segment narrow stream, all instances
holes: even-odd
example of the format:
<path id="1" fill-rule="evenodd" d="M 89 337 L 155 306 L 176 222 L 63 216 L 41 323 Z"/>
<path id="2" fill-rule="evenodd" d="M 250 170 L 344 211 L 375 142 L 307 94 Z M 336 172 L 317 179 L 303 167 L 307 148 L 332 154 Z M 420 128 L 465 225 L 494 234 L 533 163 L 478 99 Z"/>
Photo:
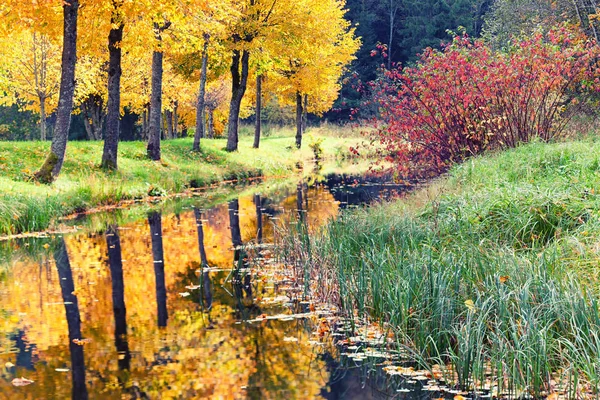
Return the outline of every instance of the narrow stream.
<path id="1" fill-rule="evenodd" d="M 277 231 L 301 217 L 313 232 L 344 209 L 388 197 L 404 188 L 388 184 L 333 176 L 312 188 L 302 182 L 262 195 L 260 186 L 252 193 L 207 208 L 189 201 L 178 213 L 145 212 L 135 221 L 120 224 L 114 214 L 103 215 L 98 228 L 62 236 L 16 240 L 0 243 L 0 399 L 16 399 L 184 399 L 201 398 L 310 399 L 431 398 L 431 392 L 412 391 L 419 385 L 388 374 L 371 364 L 340 355 L 345 351 L 332 344 L 331 334 L 339 335 L 329 323 L 334 311 L 302 297 L 302 289 L 293 267 L 278 264 L 272 242 Z"/>

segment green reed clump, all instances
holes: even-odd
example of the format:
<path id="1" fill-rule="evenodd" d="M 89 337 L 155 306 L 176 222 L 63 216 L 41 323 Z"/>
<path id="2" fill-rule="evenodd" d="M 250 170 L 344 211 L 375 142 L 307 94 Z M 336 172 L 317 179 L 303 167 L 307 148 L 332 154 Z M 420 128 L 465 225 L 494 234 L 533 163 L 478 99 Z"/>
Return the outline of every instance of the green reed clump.
<path id="1" fill-rule="evenodd" d="M 446 379 L 467 390 L 485 389 L 492 381 L 498 392 L 514 398 L 525 394 L 539 397 L 556 389 L 550 382 L 564 380 L 570 393 L 584 390 L 598 394 L 600 379 L 600 319 L 597 275 L 600 258 L 600 197 L 595 191 L 600 188 L 598 145 L 592 141 L 550 145 L 532 144 L 504 153 L 471 161 L 454 169 L 446 181 L 447 193 L 416 209 L 410 206 L 410 200 L 345 213 L 327 226 L 323 235 L 313 239 L 312 250 L 320 265 L 313 265 L 313 274 L 335 273 L 340 303 L 348 316 L 368 317 L 388 324 L 394 329 L 399 346 L 410 351 L 423 367 L 430 368 L 434 364 L 447 365 Z"/>

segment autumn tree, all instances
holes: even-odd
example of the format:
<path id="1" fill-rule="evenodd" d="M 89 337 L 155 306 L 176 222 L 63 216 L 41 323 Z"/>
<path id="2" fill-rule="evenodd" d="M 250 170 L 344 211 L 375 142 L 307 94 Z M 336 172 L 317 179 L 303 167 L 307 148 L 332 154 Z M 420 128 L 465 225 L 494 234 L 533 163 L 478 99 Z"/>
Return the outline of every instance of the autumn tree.
<path id="1" fill-rule="evenodd" d="M 108 50 L 109 54 L 107 94 L 108 95 L 106 133 L 104 141 L 104 145 L 101 166 L 105 169 L 117 169 L 117 160 L 120 123 L 121 101 L 120 97 L 121 93 L 121 62 L 122 54 L 121 45 L 124 29 L 123 0 L 111 0 L 112 9 L 110 21 L 111 27 L 108 37 Z"/>
<path id="2" fill-rule="evenodd" d="M 270 35 L 276 34 L 286 27 L 286 22 L 290 22 L 294 18 L 288 18 L 292 15 L 293 8 L 290 1 L 264 0 L 238 0 L 233 3 L 239 14 L 230 26 L 229 33 L 229 45 L 231 49 L 231 64 L 230 68 L 231 78 L 231 98 L 229 112 L 226 151 L 237 151 L 238 145 L 238 127 L 242 101 L 247 87 L 249 71 L 250 54 L 256 45 L 257 39 Z"/>
<path id="3" fill-rule="evenodd" d="M 41 168 L 35 175 L 35 179 L 44 183 L 51 183 L 58 175 L 63 165 L 72 113 L 75 87 L 75 69 L 77 49 L 77 21 L 79 5 L 79 0 L 71 0 L 70 3 L 63 2 L 63 44 L 61 68 L 61 75 L 59 95 L 59 101 L 57 109 L 57 118 L 50 152 Z"/>
<path id="4" fill-rule="evenodd" d="M 354 31 L 348 21 L 344 19 L 344 1 L 334 0 L 317 1 L 313 0 L 305 0 L 305 9 L 310 9 L 311 13 L 302 13 L 297 16 L 299 22 L 297 30 L 290 35 L 282 36 L 279 47 L 284 50 L 280 56 L 281 62 L 278 70 L 280 78 L 271 83 L 278 86 L 283 98 L 292 99 L 296 107 L 296 147 L 300 149 L 302 140 L 306 110 L 310 99 L 312 104 L 311 111 L 319 114 L 329 109 L 337 97 L 340 87 L 339 80 L 346 67 L 354 59 L 354 54 L 360 46 L 360 41 L 354 37 Z"/>
<path id="5" fill-rule="evenodd" d="M 29 109 L 40 112 L 40 139 L 44 141 L 47 136 L 47 115 L 53 112 L 57 104 L 56 97 L 59 88 L 60 56 L 60 49 L 55 40 L 46 33 L 30 29 L 15 31 L 9 35 L 2 37 L 1 56 L 3 60 L 7 78 L 0 89 L 6 93 L 1 99 L 3 105 L 11 105 L 20 100 Z"/>
<path id="6" fill-rule="evenodd" d="M 103 84 L 106 80 L 106 71 L 104 67 L 103 57 L 95 55 L 84 55 L 78 57 L 78 66 L 76 76 L 75 99 L 75 105 L 78 106 L 83 118 L 84 126 L 89 140 L 101 140 L 105 120 L 106 96 L 106 89 Z"/>

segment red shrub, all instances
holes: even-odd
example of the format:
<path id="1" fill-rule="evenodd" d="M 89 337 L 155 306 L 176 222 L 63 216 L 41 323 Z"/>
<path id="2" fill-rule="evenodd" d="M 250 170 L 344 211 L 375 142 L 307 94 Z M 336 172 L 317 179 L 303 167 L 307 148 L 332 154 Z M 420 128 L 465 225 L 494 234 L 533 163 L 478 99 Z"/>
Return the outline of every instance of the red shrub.
<path id="1" fill-rule="evenodd" d="M 492 148 L 512 147 L 535 138 L 547 141 L 560 133 L 565 124 L 564 109 L 598 86 L 597 62 L 600 51 L 598 46 L 573 30 L 563 25 L 544 35 L 538 34 L 528 40 L 515 42 L 511 48 L 502 52 L 493 51 L 482 40 L 472 40 L 465 36 L 458 36 L 440 51 L 427 49 L 415 67 L 387 71 L 376 87 L 375 96 L 381 113 L 377 138 L 384 144 L 389 156 L 403 175 L 433 175 L 445 170 L 452 164 Z"/>

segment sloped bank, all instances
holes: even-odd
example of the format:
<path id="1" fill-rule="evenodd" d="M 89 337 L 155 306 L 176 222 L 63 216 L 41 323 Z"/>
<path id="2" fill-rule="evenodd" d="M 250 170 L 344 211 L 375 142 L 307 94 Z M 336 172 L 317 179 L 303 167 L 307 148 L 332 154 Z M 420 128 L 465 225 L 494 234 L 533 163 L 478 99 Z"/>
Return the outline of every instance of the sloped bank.
<path id="1" fill-rule="evenodd" d="M 514 398 L 529 395 L 539 398 L 557 392 L 571 399 L 597 393 L 600 385 L 600 291 L 597 286 L 600 269 L 600 144 L 590 140 L 555 144 L 534 143 L 498 154 L 474 159 L 452 169 L 449 176 L 399 201 L 345 213 L 303 247 L 303 259 L 311 259 L 314 277 L 334 276 L 340 304 L 348 316 L 368 317 L 394 330 L 397 346 L 410 352 L 423 369 L 441 365 L 446 383 L 471 391 L 491 391 L 494 395 Z"/>
<path id="2" fill-rule="evenodd" d="M 160 163 L 148 160 L 145 155 L 145 142 L 125 142 L 120 144 L 119 155 L 119 170 L 110 174 L 98 168 L 102 142 L 70 142 L 63 170 L 56 182 L 51 185 L 42 185 L 32 182 L 29 178 L 39 166 L 50 143 L 32 142 L 0 142 L 0 235 L 42 231 L 54 225 L 60 217 L 102 206 L 115 205 L 127 200 L 142 199 L 152 196 L 166 196 L 181 192 L 189 188 L 201 187 L 228 180 L 242 180 L 258 176 L 279 177 L 287 176 L 297 171 L 297 164 L 311 159 L 314 152 L 307 146 L 299 151 L 292 147 L 293 137 L 282 136 L 264 138 L 259 149 L 252 149 L 251 137 L 241 137 L 238 152 L 228 153 L 224 151 L 224 139 L 203 141 L 201 153 L 191 152 L 191 138 L 165 141 L 162 145 L 162 159 Z M 326 157 L 345 156 L 348 148 L 360 139 L 323 136 L 322 146 Z"/>

